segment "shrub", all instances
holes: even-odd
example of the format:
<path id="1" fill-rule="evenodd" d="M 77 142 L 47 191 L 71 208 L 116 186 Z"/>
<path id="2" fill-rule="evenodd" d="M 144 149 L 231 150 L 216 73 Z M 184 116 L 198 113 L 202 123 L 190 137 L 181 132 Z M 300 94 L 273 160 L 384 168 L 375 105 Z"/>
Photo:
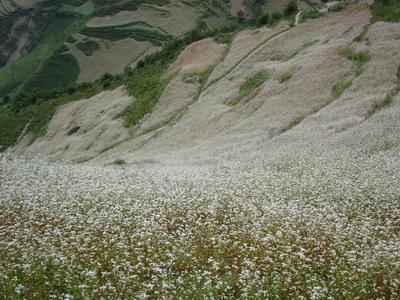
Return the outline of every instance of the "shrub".
<path id="1" fill-rule="evenodd" d="M 144 67 L 145 65 L 144 61 L 143 60 L 139 60 L 136 65 L 136 68 L 140 68 L 139 69 Z"/>
<path id="2" fill-rule="evenodd" d="M 87 56 L 91 56 L 94 52 L 100 48 L 100 45 L 96 42 L 92 40 L 88 40 L 90 41 L 81 42 L 77 43 L 76 46 L 79 49 Z"/>
<path id="3" fill-rule="evenodd" d="M 116 159 L 113 163 L 116 165 L 121 166 L 126 164 L 126 161 L 121 159 Z"/>
<path id="4" fill-rule="evenodd" d="M 284 11 L 284 15 L 287 16 L 288 16 L 292 15 L 298 11 L 297 1 L 295 0 L 291 0 L 288 4 Z"/>
<path id="5" fill-rule="evenodd" d="M 266 14 L 262 15 L 262 16 L 258 18 L 256 22 L 257 26 L 261 26 L 265 25 L 270 24 L 270 16 L 269 14 Z"/>
<path id="6" fill-rule="evenodd" d="M 66 41 L 67 43 L 74 44 L 77 40 L 72 36 L 71 36 L 67 38 Z"/>
<path id="7" fill-rule="evenodd" d="M 375 22 L 379 21 L 392 22 L 399 22 L 400 20 L 400 0 L 375 0 L 374 4 L 371 6 L 371 10 L 373 15 L 372 21 Z"/>

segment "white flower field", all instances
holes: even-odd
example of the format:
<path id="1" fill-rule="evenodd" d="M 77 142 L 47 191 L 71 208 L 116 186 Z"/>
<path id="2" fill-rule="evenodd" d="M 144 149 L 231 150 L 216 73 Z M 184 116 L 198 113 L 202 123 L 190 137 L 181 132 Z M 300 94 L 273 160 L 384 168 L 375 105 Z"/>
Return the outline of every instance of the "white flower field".
<path id="1" fill-rule="evenodd" d="M 0 162 L 0 294 L 22 299 L 156 299 L 279 299 L 398 299 L 400 295 L 400 163 L 396 157 L 379 153 L 368 157 L 352 158 L 348 153 L 342 157 L 313 159 L 293 159 L 276 164 L 257 161 L 247 164 L 224 165 L 209 167 L 191 167 L 146 165 L 115 167 L 102 167 L 48 163 L 39 159 L 26 161 L 5 155 Z"/>

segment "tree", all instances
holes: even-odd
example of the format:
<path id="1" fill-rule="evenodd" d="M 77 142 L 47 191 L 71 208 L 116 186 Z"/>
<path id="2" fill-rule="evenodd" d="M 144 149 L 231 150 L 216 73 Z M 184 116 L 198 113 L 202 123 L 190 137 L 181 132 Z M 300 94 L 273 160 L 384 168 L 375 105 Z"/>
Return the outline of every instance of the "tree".
<path id="1" fill-rule="evenodd" d="M 297 12 L 298 11 L 298 7 L 297 2 L 296 0 L 292 0 L 287 4 L 289 5 L 285 8 L 284 13 L 285 16 L 289 16 Z"/>
<path id="2" fill-rule="evenodd" d="M 241 10 L 239 10 L 237 14 L 238 22 L 240 24 L 244 24 L 245 22 L 245 17 L 243 16 L 245 16 L 243 11 Z"/>

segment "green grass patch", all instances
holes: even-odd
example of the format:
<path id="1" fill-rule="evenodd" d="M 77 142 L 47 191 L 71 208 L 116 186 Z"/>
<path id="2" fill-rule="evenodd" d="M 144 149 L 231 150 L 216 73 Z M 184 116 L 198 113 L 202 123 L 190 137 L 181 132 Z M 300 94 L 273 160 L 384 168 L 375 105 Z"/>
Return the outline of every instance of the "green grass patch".
<path id="1" fill-rule="evenodd" d="M 261 70 L 247 78 L 246 82 L 241 86 L 239 91 L 239 95 L 228 104 L 232 105 L 236 105 L 246 98 L 266 81 L 269 77 L 269 72 L 266 70 Z"/>
<path id="2" fill-rule="evenodd" d="M 335 99 L 340 97 L 344 92 L 345 90 L 351 86 L 352 82 L 353 81 L 343 81 L 336 83 L 332 88 L 332 94 Z"/>
<path id="3" fill-rule="evenodd" d="M 91 56 L 94 52 L 100 48 L 100 46 L 96 41 L 90 40 L 88 41 L 82 42 L 78 42 L 76 45 L 76 47 L 82 51 L 86 56 Z"/>
<path id="4" fill-rule="evenodd" d="M 356 52 L 350 47 L 346 47 L 341 50 L 342 57 L 343 56 L 353 62 L 352 72 L 356 77 L 360 75 L 361 75 L 362 71 L 363 71 L 362 67 L 370 61 L 371 57 L 368 51 L 364 51 Z"/>
<path id="5" fill-rule="evenodd" d="M 127 127 L 136 125 L 145 115 L 151 112 L 153 108 L 158 102 L 158 100 L 162 93 L 167 83 L 162 77 L 166 69 L 167 66 L 160 64 L 145 65 L 143 68 L 134 70 L 132 76 L 126 86 L 130 93 L 135 99 L 131 105 L 124 111 L 123 115 L 125 120 L 125 124 Z"/>
<path id="6" fill-rule="evenodd" d="M 384 21 L 387 22 L 399 22 L 400 20 L 400 0 L 375 0 L 374 4 L 371 6 L 371 10 L 373 15 L 372 20 L 372 22 Z"/>

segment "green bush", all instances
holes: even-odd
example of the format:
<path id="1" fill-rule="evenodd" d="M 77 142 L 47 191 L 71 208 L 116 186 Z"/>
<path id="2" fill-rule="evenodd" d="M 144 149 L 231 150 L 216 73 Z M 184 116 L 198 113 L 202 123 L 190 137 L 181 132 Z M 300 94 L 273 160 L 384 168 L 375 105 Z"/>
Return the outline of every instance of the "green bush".
<path id="1" fill-rule="evenodd" d="M 116 165 L 121 166 L 126 164 L 126 161 L 121 159 L 116 159 L 113 163 Z"/>
<path id="2" fill-rule="evenodd" d="M 287 6 L 284 10 L 284 15 L 286 16 L 290 16 L 294 14 L 298 11 L 298 7 L 297 2 L 296 0 L 290 0 L 290 1 Z"/>
<path id="3" fill-rule="evenodd" d="M 371 6 L 371 10 L 373 15 L 372 22 L 382 21 L 389 22 L 399 22 L 400 20 L 400 0 L 375 0 L 374 4 Z"/>
<path id="4" fill-rule="evenodd" d="M 74 44 L 77 40 L 72 36 L 71 36 L 67 38 L 66 41 L 67 42 L 71 44 Z"/>
<path id="5" fill-rule="evenodd" d="M 82 42 L 78 42 L 76 45 L 76 47 L 82 51 L 86 56 L 91 56 L 94 52 L 100 48 L 100 46 L 96 41 L 90 40 L 88 41 Z"/>

